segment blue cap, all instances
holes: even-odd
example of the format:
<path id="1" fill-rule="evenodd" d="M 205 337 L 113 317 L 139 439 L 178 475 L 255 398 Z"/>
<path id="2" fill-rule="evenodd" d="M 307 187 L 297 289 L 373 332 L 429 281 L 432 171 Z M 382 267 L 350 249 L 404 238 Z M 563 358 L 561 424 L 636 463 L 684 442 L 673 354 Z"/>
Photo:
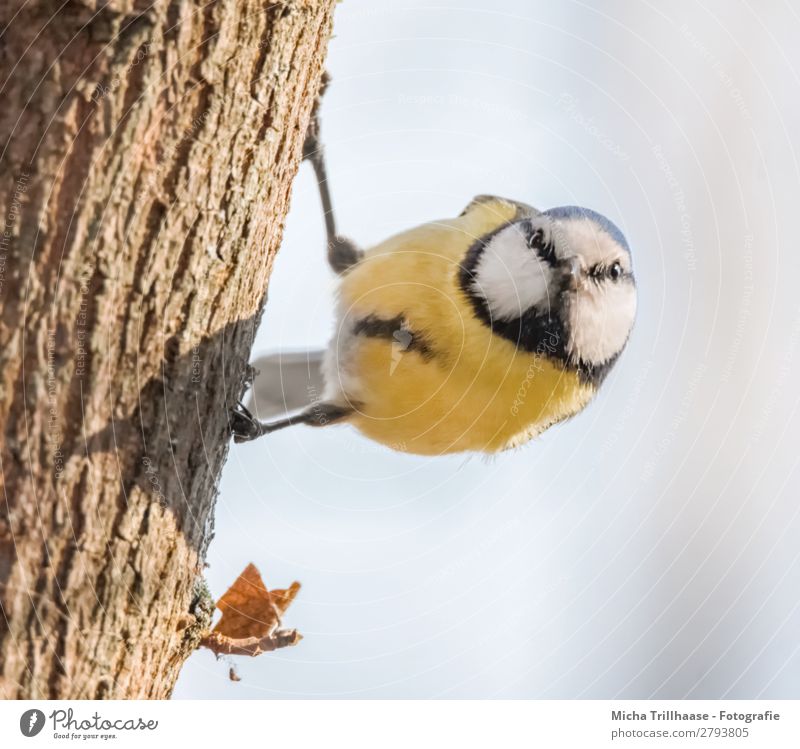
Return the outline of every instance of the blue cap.
<path id="1" fill-rule="evenodd" d="M 571 219 L 586 218 L 592 220 L 598 225 L 630 254 L 630 248 L 624 235 L 621 231 L 614 223 L 604 216 L 590 209 L 577 206 L 562 206 L 549 209 L 542 213 L 556 219 Z"/>

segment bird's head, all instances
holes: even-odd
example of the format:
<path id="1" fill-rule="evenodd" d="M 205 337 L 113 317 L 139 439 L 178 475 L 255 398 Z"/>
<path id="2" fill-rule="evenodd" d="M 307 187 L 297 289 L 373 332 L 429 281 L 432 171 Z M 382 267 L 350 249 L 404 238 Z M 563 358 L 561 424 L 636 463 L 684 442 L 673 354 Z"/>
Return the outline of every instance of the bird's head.
<path id="1" fill-rule="evenodd" d="M 570 206 L 551 209 L 531 217 L 512 222 L 478 241 L 469 253 L 461 272 L 461 282 L 482 317 L 495 331 L 532 352 L 542 336 L 559 340 L 556 355 L 591 379 L 601 379 L 622 351 L 632 329 L 636 310 L 636 291 L 629 247 L 622 233 L 611 221 L 589 209 Z"/>

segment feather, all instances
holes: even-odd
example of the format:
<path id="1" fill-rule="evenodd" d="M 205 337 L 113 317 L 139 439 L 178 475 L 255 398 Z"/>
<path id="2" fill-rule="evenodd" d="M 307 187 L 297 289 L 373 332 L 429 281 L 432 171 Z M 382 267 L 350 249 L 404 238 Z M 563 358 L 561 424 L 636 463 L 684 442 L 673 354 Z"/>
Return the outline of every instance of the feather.
<path id="1" fill-rule="evenodd" d="M 305 408 L 310 404 L 321 399 L 324 387 L 324 382 L 321 368 L 324 352 L 320 350 L 269 354 L 259 358 L 251 364 L 257 372 L 245 405 L 257 418 L 261 420 Z"/>

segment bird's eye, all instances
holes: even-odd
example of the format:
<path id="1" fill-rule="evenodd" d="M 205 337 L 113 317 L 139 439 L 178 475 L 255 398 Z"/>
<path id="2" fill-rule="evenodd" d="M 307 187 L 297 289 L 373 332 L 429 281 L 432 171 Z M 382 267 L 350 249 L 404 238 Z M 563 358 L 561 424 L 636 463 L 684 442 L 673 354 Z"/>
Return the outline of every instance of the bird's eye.
<path id="1" fill-rule="evenodd" d="M 548 261 L 555 260 L 555 252 L 554 245 L 548 241 L 544 230 L 540 226 L 532 232 L 528 238 L 528 245 L 532 250 L 536 251 L 543 260 Z"/>
<path id="2" fill-rule="evenodd" d="M 608 275 L 613 281 L 617 281 L 621 278 L 623 274 L 623 270 L 621 265 L 619 262 L 615 262 L 608 268 Z"/>
<path id="3" fill-rule="evenodd" d="M 532 232 L 528 238 L 528 246 L 532 249 L 537 249 L 542 247 L 544 235 L 542 228 L 538 228 Z"/>

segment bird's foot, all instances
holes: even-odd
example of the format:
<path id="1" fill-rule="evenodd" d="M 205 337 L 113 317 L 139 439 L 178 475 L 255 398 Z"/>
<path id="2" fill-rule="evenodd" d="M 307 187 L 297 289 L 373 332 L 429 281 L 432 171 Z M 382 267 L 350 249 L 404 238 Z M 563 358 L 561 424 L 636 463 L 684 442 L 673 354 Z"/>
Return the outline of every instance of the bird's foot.
<path id="1" fill-rule="evenodd" d="M 229 415 L 229 421 L 231 432 L 236 443 L 240 443 L 254 440 L 261 436 L 264 432 L 260 423 L 244 405 L 240 402 L 236 408 L 230 410 Z"/>

